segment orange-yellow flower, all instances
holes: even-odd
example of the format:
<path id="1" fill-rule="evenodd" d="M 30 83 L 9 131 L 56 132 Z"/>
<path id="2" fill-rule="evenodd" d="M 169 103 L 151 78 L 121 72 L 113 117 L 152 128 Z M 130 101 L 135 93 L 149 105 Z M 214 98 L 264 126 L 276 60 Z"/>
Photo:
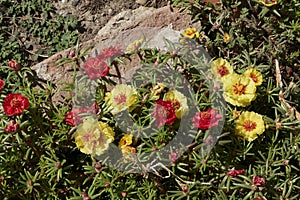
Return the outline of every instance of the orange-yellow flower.
<path id="1" fill-rule="evenodd" d="M 254 68 L 251 68 L 247 69 L 244 73 L 244 75 L 252 79 L 253 82 L 254 80 L 255 85 L 258 86 L 262 84 L 263 78 L 261 73 Z"/>
<path id="2" fill-rule="evenodd" d="M 225 100 L 229 103 L 236 106 L 240 106 L 244 107 L 250 105 L 251 101 L 255 100 L 256 96 L 256 87 L 254 82 L 249 78 L 243 75 L 239 75 L 239 74 L 234 73 L 227 76 L 225 77 L 227 78 L 222 79 L 224 85 L 224 89 L 225 91 L 223 95 Z"/>
<path id="3" fill-rule="evenodd" d="M 184 31 L 186 32 L 181 33 L 183 36 L 188 37 L 192 39 L 193 38 L 199 38 L 200 36 L 199 32 L 197 32 L 196 28 L 188 28 Z"/>
<path id="4" fill-rule="evenodd" d="M 263 4 L 264 6 L 269 7 L 277 4 L 277 0 L 259 0 L 259 3 Z"/>
<path id="5" fill-rule="evenodd" d="M 233 69 L 229 62 L 226 60 L 222 58 L 217 58 L 219 59 L 214 60 L 211 65 L 211 68 L 213 73 L 217 78 L 218 79 L 223 78 L 225 76 L 233 73 Z"/>
<path id="6" fill-rule="evenodd" d="M 134 137 L 130 134 L 126 134 L 120 139 L 119 144 L 119 146 L 121 149 L 126 148 L 124 147 L 131 145 L 132 143 L 132 139 Z"/>
<path id="7" fill-rule="evenodd" d="M 223 40 L 225 43 L 229 43 L 231 38 L 230 39 L 230 35 L 226 32 L 225 31 Z"/>
<path id="8" fill-rule="evenodd" d="M 242 113 L 236 121 L 235 129 L 235 133 L 240 136 L 249 141 L 250 142 L 254 140 L 265 131 L 265 126 L 264 121 L 261 115 L 254 112 L 252 112 L 246 111 Z"/>

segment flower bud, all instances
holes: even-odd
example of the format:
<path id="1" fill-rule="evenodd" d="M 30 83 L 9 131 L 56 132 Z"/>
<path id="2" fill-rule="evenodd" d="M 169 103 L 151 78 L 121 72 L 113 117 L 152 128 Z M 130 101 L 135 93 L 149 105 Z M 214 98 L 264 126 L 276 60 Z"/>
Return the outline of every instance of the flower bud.
<path id="1" fill-rule="evenodd" d="M 21 67 L 19 63 L 15 60 L 10 60 L 8 63 L 9 67 L 16 71 L 18 71 Z"/>

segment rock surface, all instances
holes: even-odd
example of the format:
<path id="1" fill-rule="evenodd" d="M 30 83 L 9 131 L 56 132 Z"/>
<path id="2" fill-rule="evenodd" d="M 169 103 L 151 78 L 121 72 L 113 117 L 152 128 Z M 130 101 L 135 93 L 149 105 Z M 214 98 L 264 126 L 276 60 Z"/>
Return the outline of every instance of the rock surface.
<path id="1" fill-rule="evenodd" d="M 141 38 L 149 39 L 154 37 L 159 33 L 161 34 L 156 39 L 152 40 L 151 47 L 158 47 L 162 48 L 161 36 L 173 37 L 173 39 L 179 36 L 179 32 L 175 32 L 175 30 L 179 31 L 191 26 L 195 26 L 188 15 L 175 10 L 172 12 L 169 7 L 163 7 L 158 9 L 145 7 L 141 7 L 137 9 L 125 11 L 117 15 L 110 20 L 107 25 L 100 30 L 95 38 L 81 44 L 78 48 L 82 50 L 89 46 L 95 47 L 89 52 L 89 56 L 95 56 L 95 49 L 99 52 L 104 48 L 111 46 L 118 46 L 124 49 L 131 43 Z M 73 71 L 72 72 L 73 66 L 68 64 L 58 67 L 56 61 L 62 58 L 66 58 L 71 50 L 70 48 L 56 54 L 31 68 L 36 71 L 38 78 L 48 81 L 52 81 L 59 89 L 63 87 L 62 83 L 68 83 L 72 81 Z M 126 63 L 120 70 L 121 74 L 123 74 L 138 66 L 133 58 L 131 63 Z M 56 93 L 53 99 L 58 102 L 62 96 L 68 95 L 61 91 Z"/>

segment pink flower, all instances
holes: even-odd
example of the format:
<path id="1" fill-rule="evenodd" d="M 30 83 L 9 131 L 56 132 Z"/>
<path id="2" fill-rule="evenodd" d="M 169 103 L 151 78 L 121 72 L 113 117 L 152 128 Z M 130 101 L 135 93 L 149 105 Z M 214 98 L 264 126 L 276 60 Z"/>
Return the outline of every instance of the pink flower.
<path id="1" fill-rule="evenodd" d="M 196 113 L 192 120 L 194 126 L 202 130 L 205 130 L 218 125 L 220 119 L 222 119 L 222 117 L 220 114 L 219 115 L 215 109 L 207 109 L 209 110 L 198 112 Z"/>
<path id="2" fill-rule="evenodd" d="M 110 69 L 108 65 L 102 60 L 98 58 L 88 58 L 84 64 L 83 65 L 85 71 L 91 80 L 104 77 L 108 74 Z"/>
<path id="3" fill-rule="evenodd" d="M 8 63 L 9 67 L 16 71 L 18 71 L 21 67 L 19 63 L 15 60 L 10 60 Z"/>
<path id="4" fill-rule="evenodd" d="M 122 54 L 121 49 L 117 47 L 111 47 L 113 46 L 106 48 L 102 50 L 102 52 L 98 55 L 97 59 L 98 58 L 102 60 L 106 60 L 109 59 L 113 60 L 116 57 Z"/>
<path id="5" fill-rule="evenodd" d="M 155 122 L 157 127 L 161 127 L 162 126 L 166 123 L 170 125 L 171 125 L 176 121 L 175 108 L 174 109 L 173 104 L 170 100 L 164 101 L 161 99 L 157 101 L 156 102 L 156 103 L 153 114 L 152 114 L 155 118 Z"/>
<path id="6" fill-rule="evenodd" d="M 239 175 L 243 175 L 244 173 L 244 169 L 240 170 L 235 170 L 234 168 L 230 170 L 229 170 L 227 174 L 229 176 L 233 178 Z"/>
<path id="7" fill-rule="evenodd" d="M 10 120 L 10 124 L 8 124 L 6 128 L 4 130 L 5 132 L 12 133 L 16 133 L 17 129 L 18 131 L 19 125 L 20 124 L 16 123 L 13 119 L 11 122 Z"/>
<path id="8" fill-rule="evenodd" d="M 176 152 L 172 152 L 169 157 L 169 160 L 173 163 L 174 163 L 178 160 L 179 156 L 180 155 Z"/>
<path id="9" fill-rule="evenodd" d="M 22 96 L 21 94 L 8 94 L 4 100 L 2 104 L 5 114 L 8 116 L 18 115 L 22 113 L 24 111 L 22 110 L 27 110 L 29 107 L 29 102 L 26 96 Z"/>
<path id="10" fill-rule="evenodd" d="M 0 92 L 2 90 L 5 84 L 4 80 L 0 79 Z"/>
<path id="11" fill-rule="evenodd" d="M 265 184 L 265 179 L 258 176 L 254 176 L 252 179 L 253 184 L 256 186 L 260 186 L 264 184 Z"/>

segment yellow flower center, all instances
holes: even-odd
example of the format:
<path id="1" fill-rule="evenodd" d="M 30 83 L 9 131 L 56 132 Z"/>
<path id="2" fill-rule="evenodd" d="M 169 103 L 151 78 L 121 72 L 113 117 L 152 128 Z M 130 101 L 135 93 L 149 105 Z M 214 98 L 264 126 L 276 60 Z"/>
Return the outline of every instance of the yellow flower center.
<path id="1" fill-rule="evenodd" d="M 114 98 L 114 100 L 118 105 L 122 104 L 126 102 L 126 95 L 125 94 L 121 94 L 117 96 Z"/>
<path id="2" fill-rule="evenodd" d="M 219 65 L 217 69 L 220 76 L 223 77 L 223 76 L 228 74 L 228 70 L 226 66 L 222 65 L 220 67 Z"/>
<path id="3" fill-rule="evenodd" d="M 237 84 L 233 85 L 233 89 L 234 93 L 240 95 L 245 94 L 245 91 L 247 86 L 240 83 L 235 83 Z"/>
<path id="4" fill-rule="evenodd" d="M 255 129 L 257 125 L 256 122 L 254 122 L 250 120 L 246 120 L 243 126 L 245 130 L 249 132 Z"/>
<path id="5" fill-rule="evenodd" d="M 200 118 L 203 119 L 210 119 L 211 117 L 210 113 L 208 112 L 201 112 L 200 114 Z"/>

